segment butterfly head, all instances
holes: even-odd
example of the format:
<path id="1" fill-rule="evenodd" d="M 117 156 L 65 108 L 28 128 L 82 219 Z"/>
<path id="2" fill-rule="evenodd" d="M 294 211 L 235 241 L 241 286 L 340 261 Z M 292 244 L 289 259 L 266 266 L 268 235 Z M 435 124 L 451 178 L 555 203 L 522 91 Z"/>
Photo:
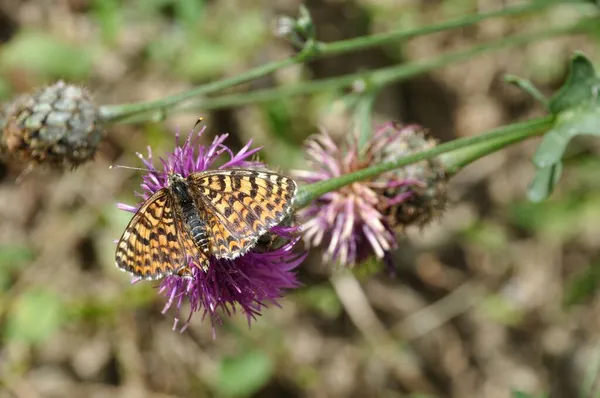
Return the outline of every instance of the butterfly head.
<path id="1" fill-rule="evenodd" d="M 180 174 L 173 172 L 172 172 L 168 174 L 168 183 L 169 187 L 171 187 L 177 185 L 179 184 L 177 183 L 183 183 L 186 181 L 185 180 Z"/>

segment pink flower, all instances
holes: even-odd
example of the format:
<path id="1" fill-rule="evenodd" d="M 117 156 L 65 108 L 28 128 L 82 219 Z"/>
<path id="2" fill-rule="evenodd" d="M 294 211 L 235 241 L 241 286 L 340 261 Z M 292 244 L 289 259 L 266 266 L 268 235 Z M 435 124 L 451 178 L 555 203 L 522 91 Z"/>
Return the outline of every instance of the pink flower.
<path id="1" fill-rule="evenodd" d="M 269 304 L 277 304 L 285 289 L 299 287 L 294 270 L 304 260 L 306 253 L 294 253 L 292 249 L 299 239 L 296 235 L 298 227 L 275 226 L 264 237 L 275 235 L 284 239 L 282 244 L 278 247 L 259 250 L 260 242 L 256 247 L 245 254 L 232 260 L 218 259 L 210 256 L 210 265 L 206 273 L 190 261 L 191 278 L 185 278 L 175 275 L 170 275 L 163 278 L 158 285 L 158 291 L 168 299 L 163 314 L 171 307 L 175 306 L 177 313 L 174 324 L 175 330 L 183 320 L 180 330 L 184 332 L 194 313 L 201 312 L 203 317 L 209 315 L 212 323 L 221 323 L 219 314 L 233 315 L 239 308 L 246 316 L 249 323 Z M 149 171 L 143 177 L 142 187 L 144 192 L 136 194 L 145 200 L 158 190 L 168 186 L 168 172 L 175 172 L 185 177 L 194 172 L 205 171 L 218 160 L 226 160 L 218 169 L 235 167 L 242 168 L 252 168 L 263 167 L 262 163 L 249 160 L 260 148 L 251 149 L 251 141 L 236 153 L 223 144 L 228 134 L 216 136 L 211 145 L 194 145 L 192 141 L 204 133 L 205 127 L 196 134 L 193 133 L 180 145 L 179 133 L 176 138 L 176 149 L 165 158 L 160 159 L 162 166 L 159 171 L 153 164 L 154 159 L 150 147 L 146 158 L 138 154 Z M 184 320 L 180 319 L 180 312 L 185 302 L 189 302 L 189 313 Z M 118 208 L 131 212 L 136 212 L 141 203 L 137 206 L 118 204 Z M 138 277 L 132 282 L 141 282 Z"/>
<path id="2" fill-rule="evenodd" d="M 401 169 L 382 174 L 373 180 L 356 182 L 336 191 L 325 194 L 300 212 L 304 239 L 309 247 L 320 246 L 324 248 L 324 261 L 352 267 L 372 256 L 383 259 L 390 265 L 390 253 L 397 248 L 396 228 L 414 224 L 422 225 L 431 219 L 426 216 L 432 216 L 434 211 L 442 208 L 445 203 L 445 189 L 439 183 L 445 180 L 445 175 L 435 160 L 419 162 Z M 427 139 L 422 129 L 417 126 L 400 126 L 394 123 L 388 123 L 375 131 L 369 141 L 363 148 L 359 148 L 358 141 L 355 136 L 351 136 L 350 142 L 344 147 L 339 146 L 324 132 L 309 139 L 306 145 L 306 154 L 310 170 L 294 171 L 298 180 L 309 184 L 334 178 L 383 162 L 401 157 L 435 144 L 435 141 Z M 424 215 L 420 210 L 429 210 Z"/>

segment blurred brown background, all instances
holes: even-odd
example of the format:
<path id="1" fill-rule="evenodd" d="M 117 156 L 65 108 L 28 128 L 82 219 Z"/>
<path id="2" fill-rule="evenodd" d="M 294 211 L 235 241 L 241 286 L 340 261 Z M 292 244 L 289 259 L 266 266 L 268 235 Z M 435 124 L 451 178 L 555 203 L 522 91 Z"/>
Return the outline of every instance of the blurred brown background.
<path id="1" fill-rule="evenodd" d="M 117 201 L 132 203 L 141 176 L 129 170 L 108 170 L 110 164 L 140 165 L 135 155 L 151 144 L 158 155 L 172 148 L 174 130 L 189 130 L 200 114 L 206 116 L 210 140 L 215 133 L 230 132 L 229 146 L 238 148 L 251 138 L 264 147 L 261 158 L 286 170 L 302 166 L 301 142 L 321 125 L 337 138 L 349 133 L 349 120 L 338 91 L 250 106 L 169 115 L 164 122 L 109 126 L 97 160 L 65 174 L 39 169 L 16 185 L 19 167 L 0 163 L 0 398 L 9 397 L 329 397 L 508 397 L 512 388 L 537 396 L 581 397 L 592 388 L 599 363 L 600 299 L 595 289 L 600 278 L 600 210 L 598 144 L 592 140 L 576 141 L 559 188 L 547 202 L 531 205 L 524 196 L 534 171 L 530 159 L 536 147 L 535 139 L 488 157 L 466 169 L 450 182 L 451 205 L 443 218 L 423 230 L 408 230 L 396 255 L 397 278 L 378 272 L 331 280 L 329 268 L 315 251 L 299 269 L 299 278 L 304 285 L 281 300 L 282 308 L 268 308 L 249 330 L 242 314 L 226 319 L 213 341 L 210 323 L 197 316 L 184 334 L 171 331 L 173 313 L 160 314 L 164 301 L 149 284 L 130 285 L 128 277 L 114 268 L 114 244 L 131 215 L 114 208 Z M 294 54 L 290 44 L 271 35 L 275 15 L 296 15 L 299 2 L 167 0 L 128 1 L 106 0 L 35 1 L 1 0 L 0 5 L 0 94 L 5 100 L 61 78 L 88 87 L 99 105 L 155 99 Z M 507 72 L 531 79 L 544 93 L 551 94 L 564 80 L 569 58 L 576 49 L 599 61 L 598 39 L 573 35 L 480 56 L 386 88 L 375 103 L 374 118 L 377 124 L 391 119 L 420 123 L 442 141 L 478 134 L 498 126 L 544 114 L 530 97 L 501 80 Z M 488 20 L 478 25 L 288 68 L 245 85 L 244 90 L 283 85 L 429 58 L 490 40 L 574 21 L 592 9 L 577 5 L 562 5 L 531 16 Z M 318 39 L 327 42 L 373 33 L 422 26 L 475 12 L 490 11 L 513 3 L 490 0 L 354 0 L 316 0 L 305 3 L 314 18 Z"/>

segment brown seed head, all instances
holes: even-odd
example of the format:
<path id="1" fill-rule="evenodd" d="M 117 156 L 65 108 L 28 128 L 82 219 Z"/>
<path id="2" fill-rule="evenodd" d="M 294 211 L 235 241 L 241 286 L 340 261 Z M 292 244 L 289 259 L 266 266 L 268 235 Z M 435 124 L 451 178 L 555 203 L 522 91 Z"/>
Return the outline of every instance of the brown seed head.
<path id="1" fill-rule="evenodd" d="M 61 167 L 66 166 L 75 167 L 93 158 L 103 134 L 97 122 L 98 111 L 89 94 L 82 88 L 60 81 L 31 95 L 23 95 L 10 104 L 4 107 L 0 116 L 2 120 L 2 134 L 0 138 L 0 154 L 16 160 L 21 160 L 33 165 L 44 164 Z"/>

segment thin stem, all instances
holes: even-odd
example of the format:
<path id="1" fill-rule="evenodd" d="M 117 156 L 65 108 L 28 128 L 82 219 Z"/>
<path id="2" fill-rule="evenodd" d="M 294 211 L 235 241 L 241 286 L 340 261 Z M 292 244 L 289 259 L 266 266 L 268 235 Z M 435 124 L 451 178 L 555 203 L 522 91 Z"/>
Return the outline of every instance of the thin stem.
<path id="1" fill-rule="evenodd" d="M 547 109 L 549 109 L 549 100 L 528 80 L 519 77 L 514 75 L 507 75 L 504 77 L 504 81 L 510 84 L 514 84 L 514 85 L 530 95 L 539 102 Z"/>
<path id="2" fill-rule="evenodd" d="M 370 179 L 375 177 L 382 173 L 403 167 L 413 163 L 432 158 L 448 152 L 487 142 L 496 142 L 502 138 L 513 137 L 519 135 L 521 140 L 539 134 L 539 130 L 548 127 L 552 120 L 552 116 L 547 116 L 529 121 L 515 124 L 503 127 L 482 135 L 454 140 L 437 146 L 433 148 L 422 152 L 409 155 L 390 162 L 381 163 L 367 168 L 332 179 L 308 185 L 302 187 L 296 201 L 296 206 L 299 208 L 305 207 L 315 199 L 326 193 L 339 189 L 354 182 Z"/>
<path id="3" fill-rule="evenodd" d="M 366 36 L 330 43 L 321 43 L 318 48 L 318 56 L 330 56 L 369 48 L 388 44 L 392 42 L 405 40 L 416 37 L 469 26 L 476 24 L 486 19 L 497 17 L 506 17 L 536 12 L 559 3 L 564 3 L 564 0 L 536 0 L 519 6 L 509 7 L 500 10 L 484 13 L 471 15 L 442 23 L 404 31 L 397 31 Z"/>
<path id="4" fill-rule="evenodd" d="M 144 112 L 157 111 L 164 113 L 166 109 L 191 98 L 207 94 L 216 91 L 235 86 L 245 82 L 265 76 L 278 70 L 297 63 L 300 58 L 300 53 L 298 56 L 266 64 L 241 74 L 228 78 L 205 84 L 191 90 L 155 101 L 135 103 L 122 105 L 104 106 L 100 108 L 100 118 L 104 123 L 113 122 Z"/>
<path id="5" fill-rule="evenodd" d="M 347 88 L 359 80 L 364 80 L 376 86 L 382 86 L 394 82 L 406 80 L 415 76 L 429 72 L 452 63 L 467 60 L 475 56 L 495 51 L 504 48 L 519 45 L 568 33 L 572 33 L 592 28 L 598 23 L 598 19 L 583 21 L 571 26 L 546 30 L 539 32 L 509 37 L 478 45 L 465 50 L 442 55 L 434 59 L 402 65 L 397 65 L 372 71 L 361 72 L 328 79 L 300 83 L 291 86 L 259 90 L 247 93 L 226 95 L 203 100 L 180 109 L 180 111 L 188 111 L 200 109 L 204 111 L 228 107 L 234 107 L 262 102 L 273 101 L 280 98 L 311 94 L 317 92 Z"/>
<path id="6" fill-rule="evenodd" d="M 553 117 L 549 116 L 544 119 L 546 123 L 542 123 L 536 126 L 536 130 L 519 130 L 507 134 L 497 139 L 469 146 L 465 148 L 457 150 L 440 155 L 440 162 L 444 165 L 444 169 L 449 176 L 456 174 L 463 168 L 475 161 L 500 150 L 513 144 L 538 135 L 542 135 L 547 129 L 551 127 L 553 121 Z"/>
<path id="7" fill-rule="evenodd" d="M 312 60 L 379 46 L 395 41 L 406 40 L 415 37 L 473 25 L 489 18 L 511 16 L 532 13 L 562 2 L 558 0 L 538 0 L 524 5 L 506 8 L 501 10 L 475 15 L 471 15 L 442 23 L 405 31 L 400 30 L 392 32 L 360 37 L 331 43 L 317 43 L 311 48 L 287 59 L 275 61 L 235 76 L 202 85 L 191 90 L 158 100 L 153 101 L 101 107 L 100 118 L 105 123 L 118 121 L 140 113 L 158 111 L 162 113 L 178 104 L 190 99 L 235 86 L 272 73 L 280 69 L 296 64 Z"/>
<path id="8" fill-rule="evenodd" d="M 358 145 L 361 151 L 369 140 L 372 134 L 372 109 L 379 90 L 372 88 L 368 92 L 364 93 L 361 99 L 356 106 L 354 119 L 356 128 L 357 128 L 359 140 Z"/>

